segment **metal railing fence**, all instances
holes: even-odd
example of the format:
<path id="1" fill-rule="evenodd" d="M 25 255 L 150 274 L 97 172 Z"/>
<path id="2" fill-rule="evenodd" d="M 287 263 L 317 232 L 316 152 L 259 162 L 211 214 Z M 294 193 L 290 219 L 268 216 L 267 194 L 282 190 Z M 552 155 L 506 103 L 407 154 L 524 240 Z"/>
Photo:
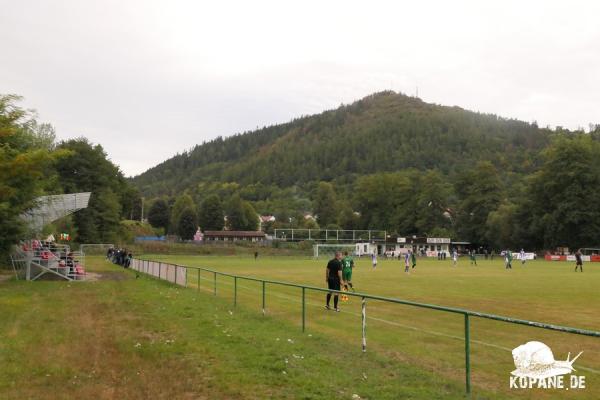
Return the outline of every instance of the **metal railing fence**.
<path id="1" fill-rule="evenodd" d="M 539 328 L 549 330 L 593 337 L 600 337 L 600 331 L 595 331 L 514 318 L 453 307 L 448 307 L 356 292 L 345 292 L 287 282 L 257 278 L 232 274 L 201 267 L 183 266 L 164 262 L 141 259 L 132 259 L 131 268 L 135 270 L 181 286 L 187 287 L 188 283 L 187 274 L 188 269 L 197 270 L 197 289 L 200 290 L 201 271 L 213 276 L 213 294 L 217 296 L 217 276 L 233 278 L 233 305 L 237 306 L 237 294 L 238 280 L 243 280 L 261 283 L 262 301 L 262 313 L 266 314 L 266 294 L 267 284 L 301 289 L 301 297 L 302 315 L 301 319 L 302 333 L 306 328 L 306 294 L 307 290 L 325 293 L 331 293 L 361 298 L 362 350 L 366 352 L 366 321 L 367 317 L 366 310 L 367 300 L 373 300 L 463 315 L 464 321 L 465 393 L 471 393 L 470 331 L 470 318 L 474 317 Z"/>

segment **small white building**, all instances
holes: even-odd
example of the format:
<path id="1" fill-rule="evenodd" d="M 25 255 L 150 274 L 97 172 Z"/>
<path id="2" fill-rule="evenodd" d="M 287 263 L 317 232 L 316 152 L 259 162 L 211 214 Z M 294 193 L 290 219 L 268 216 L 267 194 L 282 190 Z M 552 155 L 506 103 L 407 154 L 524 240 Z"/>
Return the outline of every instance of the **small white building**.
<path id="1" fill-rule="evenodd" d="M 355 243 L 355 255 L 361 257 L 359 256 L 363 256 L 370 255 L 374 253 L 379 255 L 380 253 L 381 244 L 378 245 L 373 243 L 365 242 Z"/>
<path id="2" fill-rule="evenodd" d="M 394 239 L 389 239 L 384 243 L 374 243 L 364 242 L 356 243 L 355 253 L 357 256 L 370 255 L 374 253 L 378 255 L 395 256 L 406 253 L 410 250 L 414 251 L 419 255 L 425 255 L 429 257 L 437 257 L 439 253 L 445 253 L 449 257 L 450 251 L 451 238 L 436 238 L 414 237 L 399 237 Z"/>

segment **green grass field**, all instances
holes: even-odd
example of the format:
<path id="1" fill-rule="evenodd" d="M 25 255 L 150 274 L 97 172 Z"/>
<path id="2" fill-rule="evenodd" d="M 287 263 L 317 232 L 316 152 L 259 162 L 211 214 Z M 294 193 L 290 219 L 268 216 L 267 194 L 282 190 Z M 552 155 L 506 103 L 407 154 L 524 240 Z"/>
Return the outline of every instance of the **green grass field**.
<path id="1" fill-rule="evenodd" d="M 197 290 L 198 277 L 190 269 L 187 290 L 141 275 L 110 265 L 99 257 L 88 257 L 88 269 L 101 275 L 101 279 L 91 283 L 0 281 L 0 398 L 15 399 L 153 398 L 188 399 L 351 399 L 354 393 L 365 399 L 441 399 L 464 398 L 464 364 L 463 317 L 369 300 L 367 308 L 368 352 L 361 353 L 360 303 L 356 298 L 341 304 L 342 313 L 323 310 L 324 294 L 307 292 L 307 330 L 302 334 L 300 289 L 266 285 L 266 316 L 261 313 L 261 284 L 239 280 L 237 307 L 233 308 L 233 287 L 231 278 L 218 277 L 216 297 L 212 274 L 201 274 L 201 290 Z M 372 270 L 368 259 L 358 260 L 353 280 L 358 291 L 589 329 L 600 330 L 597 286 L 600 279 L 600 268 L 587 263 L 583 274 L 573 272 L 570 263 L 528 262 L 524 268 L 516 262 L 513 271 L 504 271 L 501 261 L 479 261 L 479 266 L 471 268 L 463 258 L 455 270 L 446 262 L 419 260 L 416 271 L 406 276 L 399 262 L 380 260 L 378 270 Z M 559 398 L 600 399 L 600 339 L 590 338 L 473 318 L 471 326 L 473 398 Z M 585 354 L 574 364 L 578 374 L 586 376 L 587 389 L 575 391 L 508 390 L 509 374 L 514 369 L 510 349 L 533 339 L 549 344 L 558 360 L 583 350 Z M 144 258 L 205 267 L 236 274 L 323 286 L 325 260 L 294 257 L 259 258 L 226 256 L 175 256 L 145 255 Z"/>
<path id="2" fill-rule="evenodd" d="M 434 304 L 457 307 L 518 318 L 600 331 L 600 311 L 598 287 L 600 280 L 600 265 L 586 264 L 584 273 L 574 273 L 572 263 L 529 261 L 523 266 L 516 261 L 512 270 L 505 270 L 502 260 L 478 260 L 478 267 L 472 266 L 462 257 L 457 268 L 452 268 L 450 261 L 418 259 L 417 268 L 408 275 L 399 261 L 380 259 L 378 269 L 372 270 L 369 259 L 358 259 L 353 278 L 356 289 L 362 292 Z M 368 349 L 460 383 L 464 381 L 464 360 L 463 321 L 462 316 L 375 301 L 369 301 L 367 307 L 368 323 Z M 542 341 L 551 347 L 557 359 L 566 359 L 568 353 L 585 352 L 575 364 L 578 374 L 587 376 L 587 388 L 574 393 L 559 393 L 568 397 L 600 399 L 600 339 L 474 318 L 471 322 L 472 379 L 475 389 L 496 392 L 506 396 L 554 398 L 558 392 L 508 390 L 509 373 L 515 368 L 510 351 L 519 345 L 532 340 Z M 310 258 L 276 257 L 260 258 L 256 261 L 249 257 L 210 257 L 145 255 L 147 259 L 162 260 L 184 265 L 199 266 L 236 274 L 304 284 L 323 287 L 326 259 L 314 260 Z M 307 331 L 334 335 L 349 348 L 359 349 L 361 344 L 360 315 L 360 300 L 353 299 L 341 305 L 342 313 L 336 314 L 323 310 L 324 294 L 307 292 Z M 266 306 L 268 315 L 287 320 L 300 328 L 301 316 L 300 289 L 267 285 Z M 261 311 L 261 288 L 259 283 L 241 280 L 238 284 L 238 304 L 246 309 Z M 232 278 L 218 277 L 217 288 L 218 297 L 233 299 Z M 200 282 L 203 291 L 211 292 L 213 288 L 213 274 L 205 274 Z M 189 286 L 194 287 L 198 284 L 195 272 L 190 270 L 188 278 Z"/>
<path id="3" fill-rule="evenodd" d="M 396 363 L 393 359 L 376 352 L 363 353 L 358 349 L 321 332 L 314 331 L 303 334 L 285 319 L 269 315 L 265 316 L 245 307 L 233 308 L 229 300 L 145 277 L 136 278 L 135 273 L 112 265 L 97 257 L 89 257 L 88 269 L 101 277 L 96 281 L 70 283 L 54 281 L 32 282 L 0 280 L 0 399 L 331 399 L 352 399 L 354 393 L 365 399 L 463 399 L 462 385 L 415 366 Z M 485 398 L 499 398 L 492 393 L 484 392 Z"/>

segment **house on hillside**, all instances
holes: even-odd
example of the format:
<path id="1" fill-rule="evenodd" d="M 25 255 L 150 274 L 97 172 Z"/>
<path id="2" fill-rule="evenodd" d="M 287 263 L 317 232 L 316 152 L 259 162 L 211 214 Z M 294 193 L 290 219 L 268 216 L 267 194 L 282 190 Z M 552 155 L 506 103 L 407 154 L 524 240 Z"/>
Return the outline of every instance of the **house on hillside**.
<path id="1" fill-rule="evenodd" d="M 316 218 L 313 216 L 314 215 L 308 212 L 305 212 L 303 215 L 304 219 L 307 220 L 311 220 L 316 221 Z"/>
<path id="2" fill-rule="evenodd" d="M 264 231 L 263 226 L 267 224 L 275 222 L 276 220 L 275 216 L 271 215 L 259 215 L 259 231 Z"/>
<path id="3" fill-rule="evenodd" d="M 263 223 L 271 222 L 275 222 L 276 220 L 275 216 L 271 215 L 263 215 L 265 216 L 260 216 L 260 222 Z"/>
<path id="4" fill-rule="evenodd" d="M 263 241 L 267 238 L 264 232 L 256 231 L 204 231 L 204 242 L 216 242 L 221 241 L 225 242 L 244 241 L 258 242 Z"/>

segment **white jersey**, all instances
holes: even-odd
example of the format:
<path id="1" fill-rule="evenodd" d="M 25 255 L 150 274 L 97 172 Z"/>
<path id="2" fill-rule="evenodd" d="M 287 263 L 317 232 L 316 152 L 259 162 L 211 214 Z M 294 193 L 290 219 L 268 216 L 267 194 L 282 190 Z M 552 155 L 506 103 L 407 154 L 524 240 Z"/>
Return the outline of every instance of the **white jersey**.
<path id="1" fill-rule="evenodd" d="M 457 252 L 453 252 L 452 257 L 453 261 L 457 261 L 457 256 L 458 258 Z"/>

